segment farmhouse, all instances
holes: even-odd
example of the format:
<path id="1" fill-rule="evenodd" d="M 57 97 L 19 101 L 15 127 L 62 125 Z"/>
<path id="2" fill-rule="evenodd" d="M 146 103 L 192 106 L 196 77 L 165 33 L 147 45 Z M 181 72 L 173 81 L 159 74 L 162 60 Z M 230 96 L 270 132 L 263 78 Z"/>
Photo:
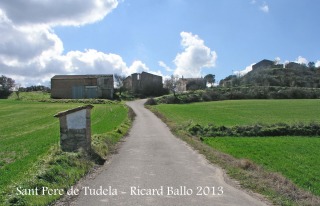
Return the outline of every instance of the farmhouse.
<path id="1" fill-rule="evenodd" d="M 124 88 L 134 93 L 135 94 L 140 94 L 149 96 L 150 95 L 159 95 L 163 91 L 163 87 L 162 78 L 163 77 L 145 72 L 141 72 L 143 73 L 135 73 L 127 77 L 123 82 Z"/>
<path id="2" fill-rule="evenodd" d="M 51 97 L 59 99 L 74 99 L 95 98 L 102 98 L 113 99 L 114 88 L 114 84 L 113 75 L 57 75 L 51 78 Z"/>

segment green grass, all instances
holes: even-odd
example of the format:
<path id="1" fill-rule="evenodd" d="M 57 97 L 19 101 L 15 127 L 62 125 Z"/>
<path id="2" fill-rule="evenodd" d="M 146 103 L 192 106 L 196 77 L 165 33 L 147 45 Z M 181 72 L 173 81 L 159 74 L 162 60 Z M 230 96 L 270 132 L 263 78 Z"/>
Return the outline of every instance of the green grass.
<path id="1" fill-rule="evenodd" d="M 258 123 L 270 124 L 283 122 L 289 124 L 300 123 L 320 122 L 320 100 L 235 100 L 233 101 L 223 101 L 175 105 L 171 105 L 165 104 L 153 106 L 152 110 L 159 112 L 170 122 L 172 122 L 183 130 L 190 122 L 202 125 L 214 124 L 220 126 L 250 125 Z M 288 178 L 300 187 L 312 192 L 314 194 L 320 196 L 320 149 L 320 138 L 315 137 L 311 138 L 307 137 L 253 137 L 249 138 L 243 137 L 228 137 L 224 138 L 208 138 L 203 142 L 216 149 L 240 159 L 245 158 L 250 160 L 257 164 L 261 165 L 269 171 L 274 172 L 278 172 Z"/>
<path id="2" fill-rule="evenodd" d="M 0 191 L 0 196 L 4 189 L 12 185 L 25 179 L 28 180 L 28 175 L 39 171 L 32 171 L 38 168 L 33 165 L 45 158 L 52 147 L 58 147 L 59 143 L 59 120 L 53 117 L 55 113 L 83 105 L 76 103 L 44 103 L 24 101 L 8 100 L 0 100 L 0 148 L 0 187 L 2 191 Z M 118 104 L 96 104 L 92 111 L 92 134 L 101 134 L 113 131 L 127 119 L 127 109 L 124 105 Z"/>
<path id="3" fill-rule="evenodd" d="M 231 154 L 233 156 L 240 159 L 243 158 L 252 160 L 253 162 L 263 166 L 269 170 L 275 172 L 279 172 L 290 179 L 296 184 L 307 190 L 308 190 L 317 195 L 320 195 L 320 149 L 320 138 L 296 137 L 271 137 L 245 138 L 224 137 L 220 138 L 208 138 L 203 142 L 225 153 Z"/>
<path id="4" fill-rule="evenodd" d="M 213 124 L 221 126 L 248 125 L 248 124 L 261 123 L 269 124 L 282 122 L 287 123 L 292 123 L 303 122 L 307 123 L 313 121 L 320 122 L 320 100 L 235 100 L 231 101 L 222 101 L 198 103 L 175 105 L 162 104 L 154 107 L 172 121 L 181 124 L 190 122 L 197 123 L 202 125 Z"/>
<path id="5" fill-rule="evenodd" d="M 38 91 L 35 91 L 31 92 L 19 92 L 19 96 L 19 100 L 30 100 L 32 101 L 37 100 L 41 100 L 50 99 L 50 93 L 46 92 Z M 17 100 L 18 98 L 18 97 L 16 93 L 17 92 L 13 92 L 9 97 L 8 99 L 15 100 Z"/>

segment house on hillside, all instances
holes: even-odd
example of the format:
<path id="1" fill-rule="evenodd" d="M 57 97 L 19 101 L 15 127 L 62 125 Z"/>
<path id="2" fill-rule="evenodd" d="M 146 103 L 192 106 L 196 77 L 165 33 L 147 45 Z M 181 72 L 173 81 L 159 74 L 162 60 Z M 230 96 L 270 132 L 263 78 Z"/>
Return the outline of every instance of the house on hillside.
<path id="1" fill-rule="evenodd" d="M 161 94 L 163 90 L 163 87 L 162 76 L 160 76 L 152 74 L 145 72 L 141 72 L 143 73 L 136 73 L 132 74 L 126 78 L 123 82 L 123 87 L 129 91 L 130 91 L 135 94 L 139 94 L 149 96 L 153 95 L 156 96 Z"/>
<path id="2" fill-rule="evenodd" d="M 256 70 L 261 68 L 263 69 L 267 68 L 271 68 L 275 65 L 274 61 L 269 60 L 265 59 L 257 63 L 252 66 L 252 70 Z"/>
<path id="3" fill-rule="evenodd" d="M 280 69 L 284 68 L 284 65 L 282 64 L 276 64 L 276 62 L 269 60 L 265 59 L 257 63 L 252 66 L 252 70 L 262 69 L 275 68 L 280 68 Z"/>
<path id="4" fill-rule="evenodd" d="M 51 97 L 59 99 L 75 99 L 96 98 L 109 99 L 113 99 L 114 87 L 114 82 L 113 75 L 57 75 L 51 78 Z"/>

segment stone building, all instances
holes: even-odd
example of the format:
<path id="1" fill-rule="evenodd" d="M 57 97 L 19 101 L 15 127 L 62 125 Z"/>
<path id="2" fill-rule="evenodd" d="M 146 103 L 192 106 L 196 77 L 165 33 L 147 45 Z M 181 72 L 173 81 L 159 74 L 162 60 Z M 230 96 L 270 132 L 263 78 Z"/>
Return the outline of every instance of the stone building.
<path id="1" fill-rule="evenodd" d="M 114 84 L 113 75 L 57 75 L 51 78 L 51 97 L 59 99 L 75 99 L 96 98 L 109 99 L 113 99 L 114 88 Z"/>
<path id="2" fill-rule="evenodd" d="M 182 92 L 192 90 L 202 90 L 206 88 L 206 83 L 207 83 L 205 79 L 203 78 L 183 78 L 183 77 L 179 79 L 177 88 L 178 92 Z"/>
<path id="3" fill-rule="evenodd" d="M 257 63 L 252 66 L 252 70 L 262 69 L 271 68 L 275 65 L 274 61 L 269 60 L 265 59 Z"/>
<path id="4" fill-rule="evenodd" d="M 269 60 L 265 59 L 263 60 L 262 60 L 259 62 L 253 65 L 252 66 L 252 70 L 266 69 L 273 68 L 280 68 L 280 69 L 284 68 L 284 65 L 282 64 L 278 64 L 274 61 Z"/>
<path id="5" fill-rule="evenodd" d="M 162 77 L 157 75 L 152 74 L 145 72 L 141 72 L 143 73 L 135 73 L 127 77 L 123 82 L 123 84 L 124 88 L 134 93 L 135 94 L 139 94 L 148 96 L 155 95 L 159 95 L 161 94 L 163 90 L 163 86 Z"/>

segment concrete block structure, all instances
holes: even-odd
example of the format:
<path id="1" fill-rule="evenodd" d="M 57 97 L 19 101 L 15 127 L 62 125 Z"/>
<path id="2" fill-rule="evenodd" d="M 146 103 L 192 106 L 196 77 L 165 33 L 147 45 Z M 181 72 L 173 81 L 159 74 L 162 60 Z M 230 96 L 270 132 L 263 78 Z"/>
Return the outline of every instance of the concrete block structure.
<path id="1" fill-rule="evenodd" d="M 91 119 L 90 114 L 93 107 L 92 105 L 88 105 L 58 113 L 53 116 L 59 118 L 60 122 L 60 143 L 62 151 L 73 152 L 77 151 L 81 148 L 89 153 L 91 149 Z"/>
<path id="2" fill-rule="evenodd" d="M 114 84 L 113 75 L 57 75 L 51 78 L 51 97 L 58 99 L 79 99 L 94 98 L 109 99 L 113 99 L 114 88 Z"/>

